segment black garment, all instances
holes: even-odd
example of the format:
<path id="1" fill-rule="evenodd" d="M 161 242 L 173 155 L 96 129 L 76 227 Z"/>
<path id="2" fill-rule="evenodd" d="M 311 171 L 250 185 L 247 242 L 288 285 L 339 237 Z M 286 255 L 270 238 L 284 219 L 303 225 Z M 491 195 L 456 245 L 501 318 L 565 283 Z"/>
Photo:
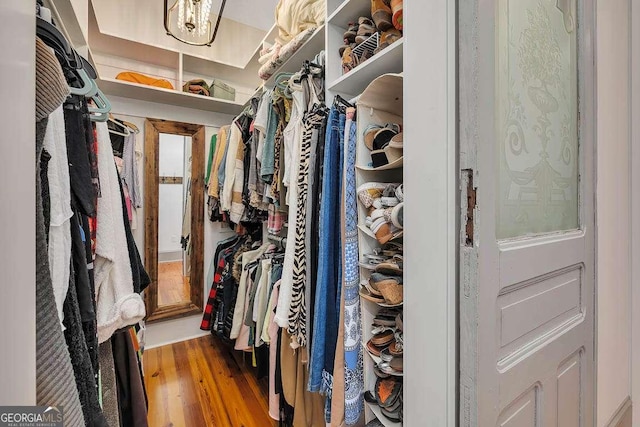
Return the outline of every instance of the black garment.
<path id="1" fill-rule="evenodd" d="M 44 219 L 45 230 L 47 231 L 47 245 L 49 236 L 48 231 L 50 227 L 50 197 L 48 175 L 48 164 L 51 158 L 50 154 L 45 150 L 43 148 L 40 160 L 40 173 L 41 189 L 42 203 Z"/>
<path id="2" fill-rule="evenodd" d="M 128 215 L 123 188 L 122 183 L 119 176 L 119 186 L 120 190 L 123 214 L 123 218 L 128 250 L 132 273 L 134 292 L 140 293 L 147 288 L 151 281 L 150 277 L 146 271 L 142 262 L 130 227 Z"/>
<path id="3" fill-rule="evenodd" d="M 110 132 L 109 134 L 113 151 L 113 155 L 117 157 L 123 158 L 124 142 L 125 137 L 121 135 L 115 134 Z M 107 124 L 109 130 L 114 130 L 122 133 L 122 128 L 118 128 L 120 127 L 109 121 Z"/>
<path id="4" fill-rule="evenodd" d="M 70 221 L 71 225 L 72 253 L 73 265 L 75 276 L 75 284 L 76 288 L 80 314 L 83 322 L 96 321 L 95 296 L 90 281 L 87 263 L 87 258 L 85 242 L 86 234 L 83 239 L 84 230 L 82 226 L 81 214 L 75 209 L 74 214 Z"/>
<path id="5" fill-rule="evenodd" d="M 95 298 L 95 290 L 93 282 L 93 269 L 89 270 L 89 266 L 88 259 L 91 260 L 91 254 L 87 255 L 85 239 L 88 239 L 88 233 L 84 232 L 82 215 L 75 209 L 74 214 L 70 222 L 70 231 L 72 243 L 72 283 L 75 287 L 80 319 L 86 347 L 93 371 L 94 379 L 97 385 L 98 361 L 98 349 L 97 328 Z"/>
<path id="6" fill-rule="evenodd" d="M 35 259 L 36 283 L 36 401 L 37 405 L 64 405 L 66 421 L 71 425 L 77 425 L 84 420 L 80 406 L 77 388 L 73 379 L 74 373 L 64 335 L 61 329 L 49 268 L 47 246 L 47 230 L 45 229 L 42 202 L 42 190 L 40 178 L 40 162 L 43 149 L 43 144 L 48 118 L 36 122 L 36 171 L 35 175 L 36 183 L 36 255 Z"/>
<path id="7" fill-rule="evenodd" d="M 146 393 L 137 353 L 134 348 L 128 327 L 113 334 L 111 339 L 116 377 L 120 423 L 121 427 L 144 427 L 148 426 L 147 419 L 147 404 Z"/>
<path id="8" fill-rule="evenodd" d="M 75 280 L 76 275 L 72 264 L 70 282 L 66 298 L 63 305 L 64 319 L 63 323 L 65 327 L 64 335 L 68 346 L 75 377 L 76 386 L 78 390 L 86 426 L 101 426 L 108 427 L 107 423 L 98 400 L 98 391 L 94 369 L 85 338 L 79 306 Z"/>
<path id="9" fill-rule="evenodd" d="M 325 135 L 327 122 L 325 118 L 320 127 L 318 141 L 316 147 L 316 166 L 314 170 L 314 186 L 315 190 L 310 194 L 312 206 L 312 217 L 307 219 L 311 221 L 311 242 L 320 242 L 319 227 L 320 207 L 322 198 L 321 197 L 322 182 L 324 162 Z M 311 281 L 306 284 L 310 287 L 310 300 L 307 306 L 307 315 L 309 319 L 309 331 L 313 331 L 315 315 L 316 285 L 316 281 L 318 270 L 318 259 L 319 255 L 318 251 L 319 247 L 318 244 L 312 244 L 310 248 L 310 260 L 309 264 Z M 313 334 L 309 334 L 308 348 L 311 348 Z"/>
<path id="10" fill-rule="evenodd" d="M 82 213 L 89 216 L 95 216 L 95 212 L 97 195 L 93 184 L 92 171 L 92 167 L 87 146 L 87 135 L 93 133 L 85 128 L 85 111 L 86 107 L 78 107 L 72 104 L 65 104 L 64 112 L 66 136 L 67 149 L 72 197 L 72 206 L 76 207 Z"/>

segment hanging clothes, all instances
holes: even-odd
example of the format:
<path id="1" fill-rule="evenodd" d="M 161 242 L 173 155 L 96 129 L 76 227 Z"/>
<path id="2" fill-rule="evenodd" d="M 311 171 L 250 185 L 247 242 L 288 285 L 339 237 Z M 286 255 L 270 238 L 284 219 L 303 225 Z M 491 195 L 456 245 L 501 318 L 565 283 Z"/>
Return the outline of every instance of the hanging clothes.
<path id="1" fill-rule="evenodd" d="M 105 123 L 96 124 L 98 139 L 98 154 L 101 188 L 101 196 L 98 202 L 97 215 L 97 222 L 95 274 L 97 301 L 98 341 L 103 342 L 110 338 L 116 330 L 126 326 L 135 324 L 145 317 L 145 305 L 140 295 L 134 292 L 131 267 L 127 251 L 121 250 L 127 246 L 124 225 L 121 220 L 122 216 L 122 205 L 120 194 L 119 180 L 110 148 L 110 141 L 107 127 Z"/>
<path id="2" fill-rule="evenodd" d="M 36 175 L 35 179 L 36 205 L 36 314 L 36 394 L 36 404 L 41 405 L 49 405 L 53 403 L 65 406 L 65 424 L 74 427 L 84 426 L 84 419 L 68 350 L 61 327 L 56 305 L 48 262 L 47 231 L 45 227 L 40 169 L 48 117 L 52 113 L 64 102 L 69 92 L 61 67 L 51 50 L 38 38 L 36 38 L 36 85 L 35 118 L 36 132 L 35 157 Z"/>

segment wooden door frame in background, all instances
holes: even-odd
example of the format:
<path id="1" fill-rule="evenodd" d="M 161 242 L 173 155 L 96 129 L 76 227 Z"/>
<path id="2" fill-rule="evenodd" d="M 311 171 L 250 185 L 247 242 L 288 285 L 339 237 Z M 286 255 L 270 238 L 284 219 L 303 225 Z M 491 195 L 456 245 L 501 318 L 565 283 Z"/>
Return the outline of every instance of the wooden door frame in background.
<path id="1" fill-rule="evenodd" d="M 205 126 L 158 119 L 145 119 L 145 182 L 144 186 L 145 238 L 145 267 L 151 279 L 151 283 L 145 293 L 145 302 L 147 313 L 146 321 L 151 322 L 172 319 L 201 313 L 203 309 L 204 253 L 204 172 L 205 150 Z M 191 243 L 190 268 L 190 301 L 159 307 L 158 302 L 158 225 L 159 191 L 159 137 L 160 133 L 188 136 L 192 137 L 191 166 L 191 230 L 190 237 Z"/>

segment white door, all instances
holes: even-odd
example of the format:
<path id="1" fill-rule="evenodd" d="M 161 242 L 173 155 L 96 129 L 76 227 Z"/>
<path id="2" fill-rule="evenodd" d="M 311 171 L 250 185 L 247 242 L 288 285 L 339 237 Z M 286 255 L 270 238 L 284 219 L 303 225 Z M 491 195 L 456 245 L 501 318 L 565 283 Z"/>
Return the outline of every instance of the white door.
<path id="1" fill-rule="evenodd" d="M 593 426 L 594 418 L 594 106 L 593 56 L 592 52 L 593 4 L 590 0 L 476 0 L 459 3 L 459 86 L 461 191 L 460 314 L 460 425 L 464 427 Z"/>

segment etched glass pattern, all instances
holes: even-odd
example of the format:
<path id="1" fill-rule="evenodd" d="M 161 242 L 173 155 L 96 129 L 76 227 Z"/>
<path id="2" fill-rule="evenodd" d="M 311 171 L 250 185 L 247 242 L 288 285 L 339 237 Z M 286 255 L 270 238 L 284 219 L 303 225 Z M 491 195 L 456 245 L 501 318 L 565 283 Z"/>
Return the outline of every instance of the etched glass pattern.
<path id="1" fill-rule="evenodd" d="M 575 4 L 575 0 L 501 0 L 498 14 L 497 37 L 496 87 L 497 91 L 496 129 L 499 160 L 497 210 L 497 238 L 502 239 L 578 228 L 578 148 L 577 107 L 578 103 Z"/>

